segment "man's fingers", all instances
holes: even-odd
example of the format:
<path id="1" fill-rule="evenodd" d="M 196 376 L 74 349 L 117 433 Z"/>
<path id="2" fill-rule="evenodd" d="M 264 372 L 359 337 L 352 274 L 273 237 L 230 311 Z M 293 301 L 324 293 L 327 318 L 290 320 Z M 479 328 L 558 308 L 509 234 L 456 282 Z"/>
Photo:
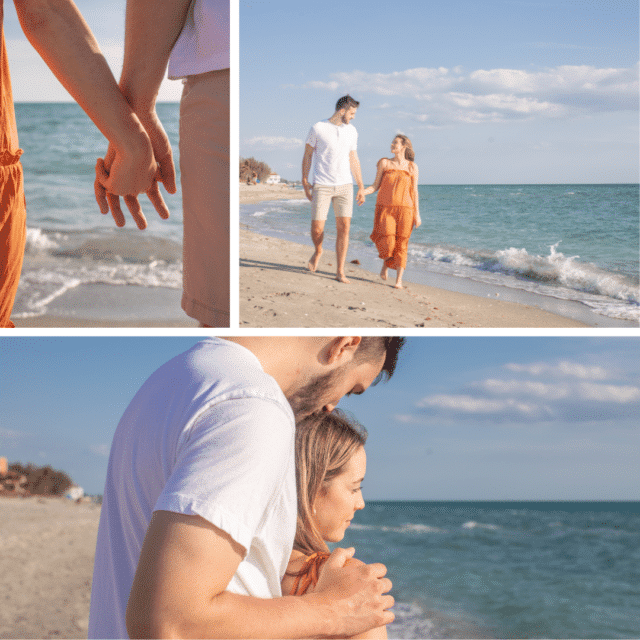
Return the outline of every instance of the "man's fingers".
<path id="1" fill-rule="evenodd" d="M 380 593 L 384 594 L 389 592 L 392 588 L 392 581 L 387 578 L 380 578 L 378 584 L 380 589 Z"/>
<path id="2" fill-rule="evenodd" d="M 378 578 L 382 578 L 387 574 L 387 569 L 385 565 L 381 563 L 371 563 L 373 564 L 367 565 L 371 571 L 374 576 Z"/>
<path id="3" fill-rule="evenodd" d="M 329 557 L 326 562 L 327 565 L 332 565 L 336 567 L 343 567 L 346 562 L 351 558 L 352 558 L 355 552 L 355 548 L 351 547 L 346 549 L 341 548 L 337 548 L 333 551 Z"/>
<path id="4" fill-rule="evenodd" d="M 119 197 L 108 192 L 107 191 L 106 196 L 113 218 L 115 222 L 118 227 L 125 227 L 125 218 L 120 206 L 120 202 Z"/>
<path id="5" fill-rule="evenodd" d="M 136 224 L 140 230 L 144 230 L 147 226 L 147 222 L 140 205 L 137 196 L 126 195 L 128 196 L 124 196 L 124 200 Z"/>
<path id="6" fill-rule="evenodd" d="M 163 184 L 168 193 L 175 194 L 177 190 L 176 183 L 176 176 L 175 167 L 171 150 L 169 150 L 167 154 L 160 158 L 155 158 L 158 165 L 157 181 L 164 183 Z"/>
<path id="7" fill-rule="evenodd" d="M 165 203 L 161 193 L 158 186 L 158 182 L 154 181 L 150 189 L 146 192 L 149 199 L 153 205 L 159 215 L 163 219 L 168 219 L 170 215 L 169 211 Z"/>

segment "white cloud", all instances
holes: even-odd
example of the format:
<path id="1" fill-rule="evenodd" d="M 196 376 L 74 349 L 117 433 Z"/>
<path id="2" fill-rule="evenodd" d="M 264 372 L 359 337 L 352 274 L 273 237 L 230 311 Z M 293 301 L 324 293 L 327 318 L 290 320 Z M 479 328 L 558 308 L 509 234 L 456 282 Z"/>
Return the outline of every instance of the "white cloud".
<path id="1" fill-rule="evenodd" d="M 629 404 L 640 400 L 640 388 L 636 386 L 624 385 L 605 385 L 589 383 L 582 383 L 580 387 L 585 399 L 616 404 Z"/>
<path id="2" fill-rule="evenodd" d="M 258 147 L 266 149 L 290 149 L 302 147 L 304 143 L 303 139 L 295 138 L 289 138 L 281 136 L 258 136 L 245 140 L 245 144 L 250 147 Z"/>
<path id="3" fill-rule="evenodd" d="M 407 99 L 418 103 L 409 116 L 417 121 L 440 125 L 462 122 L 470 123 L 495 122 L 518 119 L 571 117 L 580 114 L 624 110 L 638 109 L 638 66 L 627 69 L 601 69 L 588 65 L 575 66 L 563 65 L 539 71 L 516 69 L 476 70 L 466 74 L 461 67 L 447 68 L 417 68 L 387 73 L 371 73 L 360 71 L 333 73 L 330 81 L 313 81 L 304 86 L 335 92 L 340 89 L 355 95 L 364 96 L 371 94 L 401 99 L 403 109 L 407 110 Z"/>
<path id="4" fill-rule="evenodd" d="M 540 407 L 530 403 L 522 402 L 512 398 L 506 399 L 492 399 L 476 397 L 468 395 L 448 395 L 444 394 L 440 395 L 431 396 L 422 400 L 418 405 L 420 407 L 433 407 L 452 410 L 463 413 L 472 414 L 491 414 L 502 413 L 506 411 L 519 413 L 527 415 L 531 415 L 540 411 Z"/>
<path id="5" fill-rule="evenodd" d="M 505 394 L 529 395 L 541 398 L 555 400 L 568 397 L 571 393 L 570 388 L 566 385 L 526 381 L 489 379 L 476 385 L 490 393 Z"/>
<path id="6" fill-rule="evenodd" d="M 572 377 L 591 380 L 603 380 L 611 377 L 613 373 L 602 367 L 593 365 L 589 366 L 574 362 L 563 360 L 555 364 L 543 363 L 534 363 L 526 365 L 511 363 L 505 365 L 506 369 L 514 372 L 523 373 L 538 377 L 543 376 Z"/>
<path id="7" fill-rule="evenodd" d="M 108 458 L 110 454 L 110 445 L 106 444 L 97 444 L 95 445 L 90 445 L 89 448 L 91 452 L 100 457 Z"/>

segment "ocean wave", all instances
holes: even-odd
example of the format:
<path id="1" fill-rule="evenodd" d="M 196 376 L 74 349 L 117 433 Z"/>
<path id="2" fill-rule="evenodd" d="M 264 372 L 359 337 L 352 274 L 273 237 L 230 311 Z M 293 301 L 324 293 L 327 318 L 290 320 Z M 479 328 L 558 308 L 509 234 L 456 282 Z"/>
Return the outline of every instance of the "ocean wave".
<path id="1" fill-rule="evenodd" d="M 118 286 L 135 285 L 147 287 L 161 287 L 173 289 L 180 289 L 182 285 L 182 271 L 180 263 L 165 263 L 161 261 L 153 261 L 146 264 L 131 264 L 127 263 L 113 264 L 59 264 L 23 270 L 14 308 L 14 317 L 26 317 L 43 315 L 47 312 L 47 308 L 53 301 L 72 289 L 84 284 L 102 284 Z"/>
<path id="2" fill-rule="evenodd" d="M 57 237 L 53 234 L 48 234 L 39 228 L 27 228 L 26 237 L 25 254 L 35 254 L 50 251 L 59 247 L 59 242 L 53 238 Z M 56 234 L 59 238 L 60 238 L 60 234 Z"/>
<path id="3" fill-rule="evenodd" d="M 461 525 L 462 528 L 467 529 L 476 529 L 499 530 L 502 528 L 497 525 L 481 523 L 474 521 L 468 521 Z"/>
<path id="4" fill-rule="evenodd" d="M 355 523 L 351 525 L 351 529 L 360 530 L 372 530 L 384 532 L 416 534 L 429 533 L 447 533 L 447 530 L 427 525 L 407 523 L 399 526 L 373 525 L 364 525 Z"/>
<path id="5" fill-rule="evenodd" d="M 640 286 L 636 277 L 602 268 L 592 263 L 581 262 L 578 256 L 566 256 L 557 250 L 559 243 L 550 246 L 548 255 L 532 255 L 522 248 L 512 248 L 496 251 L 475 251 L 471 249 L 443 245 L 427 246 L 414 245 L 409 252 L 416 263 L 449 265 L 453 275 L 491 281 L 498 285 L 503 284 L 562 299 L 576 300 L 585 304 L 602 315 L 637 321 L 640 317 Z M 502 277 L 512 278 L 512 284 L 501 280 Z"/>

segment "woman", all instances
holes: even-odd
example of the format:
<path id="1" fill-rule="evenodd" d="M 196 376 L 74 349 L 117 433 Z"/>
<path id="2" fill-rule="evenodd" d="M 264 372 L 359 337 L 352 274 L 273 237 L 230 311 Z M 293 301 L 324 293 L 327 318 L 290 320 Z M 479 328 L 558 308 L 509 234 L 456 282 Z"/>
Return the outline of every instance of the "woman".
<path id="1" fill-rule="evenodd" d="M 296 474 L 298 498 L 298 519 L 293 551 L 282 584 L 282 594 L 301 595 L 314 590 L 324 562 L 330 554 L 326 542 L 341 542 L 357 510 L 363 509 L 365 505 L 362 497 L 361 488 L 366 469 L 366 457 L 364 446 L 367 436 L 365 428 L 335 409 L 332 413 L 312 416 L 299 423 L 296 429 Z M 387 638 L 386 627 L 382 626 L 353 637 L 360 638 Z"/>
<path id="2" fill-rule="evenodd" d="M 378 190 L 373 231 L 370 237 L 375 244 L 383 263 L 380 275 L 383 280 L 387 280 L 389 267 L 397 271 L 395 288 L 402 289 L 402 276 L 406 267 L 408 242 L 413 228 L 421 225 L 418 194 L 418 168 L 414 161 L 415 156 L 411 142 L 407 136 L 399 134 L 393 140 L 391 148 L 394 158 L 381 158 L 377 165 L 377 174 L 373 185 L 364 190 L 364 194 L 369 195 Z"/>

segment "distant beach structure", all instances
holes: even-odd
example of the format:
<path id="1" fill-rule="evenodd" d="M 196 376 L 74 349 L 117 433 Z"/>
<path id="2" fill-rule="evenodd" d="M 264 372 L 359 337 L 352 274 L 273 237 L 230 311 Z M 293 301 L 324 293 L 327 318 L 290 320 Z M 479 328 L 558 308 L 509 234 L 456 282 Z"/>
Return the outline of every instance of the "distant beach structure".
<path id="1" fill-rule="evenodd" d="M 266 184 L 279 184 L 281 179 L 280 175 L 279 175 L 275 173 L 271 173 L 265 181 Z"/>

